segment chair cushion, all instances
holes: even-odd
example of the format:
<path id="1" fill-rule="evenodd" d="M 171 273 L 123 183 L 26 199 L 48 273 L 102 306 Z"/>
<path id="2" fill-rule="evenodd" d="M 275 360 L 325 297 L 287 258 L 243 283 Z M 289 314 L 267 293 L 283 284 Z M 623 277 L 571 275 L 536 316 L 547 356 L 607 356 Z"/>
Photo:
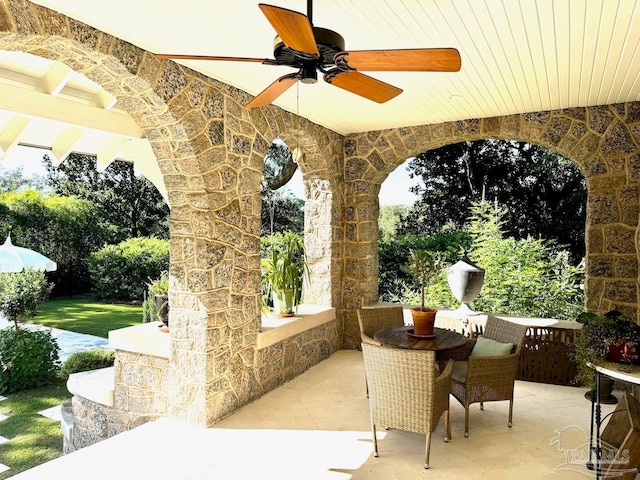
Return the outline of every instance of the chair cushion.
<path id="1" fill-rule="evenodd" d="M 502 356 L 510 354 L 513 348 L 513 343 L 503 343 L 480 336 L 478 337 L 470 356 Z"/>
<path id="2" fill-rule="evenodd" d="M 454 361 L 452 372 L 452 379 L 453 379 L 461 383 L 466 383 L 467 369 L 468 365 L 466 361 Z"/>

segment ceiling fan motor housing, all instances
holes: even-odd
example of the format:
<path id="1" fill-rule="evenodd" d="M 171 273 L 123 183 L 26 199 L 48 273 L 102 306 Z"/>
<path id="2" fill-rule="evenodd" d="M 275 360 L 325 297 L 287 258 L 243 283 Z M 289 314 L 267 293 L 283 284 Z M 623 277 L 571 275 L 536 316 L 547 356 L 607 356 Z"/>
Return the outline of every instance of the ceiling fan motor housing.
<path id="1" fill-rule="evenodd" d="M 345 50 L 345 42 L 343 37 L 339 34 L 331 30 L 319 27 L 313 27 L 313 32 L 320 55 L 319 59 L 301 52 L 298 52 L 287 47 L 282 41 L 279 36 L 275 36 L 273 50 L 275 59 L 280 63 L 301 69 L 306 64 L 313 62 L 314 67 L 330 66 L 334 66 L 334 55 L 339 52 Z"/>

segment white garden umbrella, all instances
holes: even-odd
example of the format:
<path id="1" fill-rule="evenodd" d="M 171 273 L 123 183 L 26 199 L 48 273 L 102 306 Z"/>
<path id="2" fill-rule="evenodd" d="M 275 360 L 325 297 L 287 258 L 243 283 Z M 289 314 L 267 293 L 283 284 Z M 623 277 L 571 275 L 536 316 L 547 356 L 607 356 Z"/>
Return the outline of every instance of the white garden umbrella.
<path id="1" fill-rule="evenodd" d="M 38 270 L 53 271 L 57 269 L 57 264 L 45 256 L 30 249 L 20 247 L 13 245 L 9 234 L 4 244 L 0 245 L 0 273 L 17 273 L 29 268 Z"/>

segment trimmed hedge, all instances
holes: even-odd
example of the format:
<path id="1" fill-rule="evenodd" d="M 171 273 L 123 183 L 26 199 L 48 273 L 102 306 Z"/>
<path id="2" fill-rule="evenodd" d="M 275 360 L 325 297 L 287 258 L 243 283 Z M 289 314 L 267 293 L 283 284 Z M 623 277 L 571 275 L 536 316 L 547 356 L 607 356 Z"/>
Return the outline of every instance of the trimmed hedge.
<path id="1" fill-rule="evenodd" d="M 156 278 L 169 268 L 169 241 L 155 238 L 131 238 L 117 245 L 109 245 L 98 251 L 91 254 L 89 258 L 89 269 L 94 286 L 93 293 L 97 299 L 104 300 L 135 301 L 142 300 L 150 278 Z"/>
<path id="2" fill-rule="evenodd" d="M 68 378 L 70 374 L 87 371 L 110 367 L 114 365 L 115 359 L 115 351 L 97 348 L 88 350 L 77 352 L 70 355 L 64 363 L 60 371 L 59 376 L 64 379 Z"/>

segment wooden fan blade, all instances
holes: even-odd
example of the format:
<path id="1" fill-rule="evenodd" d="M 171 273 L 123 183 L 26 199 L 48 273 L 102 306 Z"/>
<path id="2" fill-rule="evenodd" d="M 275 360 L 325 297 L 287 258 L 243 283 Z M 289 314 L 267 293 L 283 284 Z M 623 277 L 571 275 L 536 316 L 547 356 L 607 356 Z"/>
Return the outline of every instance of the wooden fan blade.
<path id="1" fill-rule="evenodd" d="M 335 70 L 324 76 L 325 81 L 329 83 L 361 96 L 379 103 L 383 103 L 390 100 L 398 95 L 402 93 L 402 89 L 396 87 L 371 77 L 358 72 L 347 72 L 339 71 L 335 74 Z"/>
<path id="2" fill-rule="evenodd" d="M 172 54 L 154 54 L 155 57 L 159 59 L 191 60 L 203 60 L 226 61 L 248 62 L 261 63 L 267 63 L 272 62 L 275 60 L 269 59 L 239 57 L 210 56 L 206 55 L 194 55 Z"/>
<path id="3" fill-rule="evenodd" d="M 314 56 L 319 57 L 320 55 L 312 28 L 308 18 L 304 15 L 300 13 L 280 7 L 264 4 L 259 4 L 260 8 L 284 44 L 292 50 Z"/>
<path id="4" fill-rule="evenodd" d="M 246 106 L 247 109 L 268 105 L 298 81 L 296 74 L 289 74 L 279 78 L 268 87 L 250 101 Z"/>
<path id="5" fill-rule="evenodd" d="M 334 58 L 339 67 L 342 62 L 351 69 L 362 71 L 415 71 L 458 72 L 461 67 L 461 60 L 459 52 L 454 48 L 435 48 L 431 49 L 410 49 L 388 50 L 370 50 L 338 52 Z"/>

